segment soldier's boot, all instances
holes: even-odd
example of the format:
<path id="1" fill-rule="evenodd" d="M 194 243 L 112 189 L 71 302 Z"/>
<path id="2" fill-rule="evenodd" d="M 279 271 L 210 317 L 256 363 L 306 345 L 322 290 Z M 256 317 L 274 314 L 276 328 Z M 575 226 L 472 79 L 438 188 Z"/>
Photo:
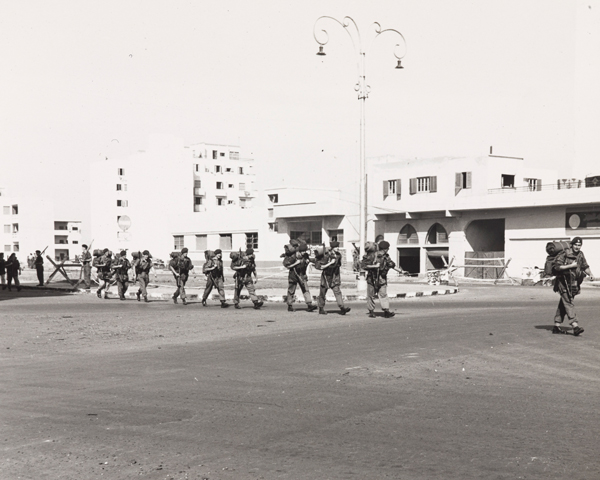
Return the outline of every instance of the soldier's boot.
<path id="1" fill-rule="evenodd" d="M 323 307 L 319 307 L 319 314 L 326 315 L 327 315 L 327 313 Z"/>
<path id="2" fill-rule="evenodd" d="M 289 312 L 293 312 L 295 311 L 292 305 L 288 305 L 287 310 Z"/>
<path id="3" fill-rule="evenodd" d="M 144 296 L 144 302 L 146 303 L 150 303 L 147 297 L 148 296 Z"/>
<path id="4" fill-rule="evenodd" d="M 390 318 L 395 316 L 395 312 L 392 312 L 388 309 L 384 309 L 384 318 Z"/>
<path id="5" fill-rule="evenodd" d="M 202 304 L 202 306 L 206 307 L 207 305 L 206 299 L 203 298 L 201 302 Z"/>
<path id="6" fill-rule="evenodd" d="M 376 315 L 374 311 L 373 310 L 369 310 L 368 313 L 369 318 L 376 318 Z"/>
<path id="7" fill-rule="evenodd" d="M 108 299 L 108 296 L 106 291 L 104 294 L 104 298 L 103 296 L 104 299 Z"/>
<path id="8" fill-rule="evenodd" d="M 19 285 L 17 288 L 17 290 L 19 293 L 22 289 L 23 288 Z"/>
<path id="9" fill-rule="evenodd" d="M 235 309 L 239 309 L 243 308 L 238 304 L 240 303 L 235 303 Z"/>
<path id="10" fill-rule="evenodd" d="M 573 334 L 574 336 L 578 336 L 585 331 L 584 330 L 582 327 L 576 326 L 573 329 Z"/>
<path id="11" fill-rule="evenodd" d="M 98 298 L 102 298 L 101 290 L 97 290 L 97 296 Z"/>
<path id="12" fill-rule="evenodd" d="M 2 290 L 4 290 L 8 287 L 7 286 L 3 284 L 2 286 Z"/>
<path id="13" fill-rule="evenodd" d="M 174 303 L 175 304 L 179 303 L 177 301 L 177 297 L 173 295 L 172 297 L 171 297 Z"/>
<path id="14" fill-rule="evenodd" d="M 253 308 L 258 310 L 259 309 L 264 305 L 264 302 L 259 300 L 254 302 L 254 306 Z"/>
<path id="15" fill-rule="evenodd" d="M 182 301 L 183 305 L 187 305 L 187 301 L 186 298 L 182 298 Z"/>
<path id="16" fill-rule="evenodd" d="M 139 291 L 137 292 L 136 293 L 137 301 L 140 302 L 141 300 L 141 292 Z M 146 298 L 145 296 L 144 298 Z"/>
<path id="17" fill-rule="evenodd" d="M 352 309 L 349 307 L 342 306 L 341 308 L 340 306 L 340 313 L 341 315 L 345 315 L 347 313 Z"/>
<path id="18" fill-rule="evenodd" d="M 221 302 L 221 308 L 228 308 L 230 305 L 224 300 L 222 301 Z"/>
<path id="19" fill-rule="evenodd" d="M 315 305 L 311 303 L 309 305 L 308 303 L 307 310 L 308 312 L 312 312 L 316 310 L 317 310 L 318 307 Z"/>

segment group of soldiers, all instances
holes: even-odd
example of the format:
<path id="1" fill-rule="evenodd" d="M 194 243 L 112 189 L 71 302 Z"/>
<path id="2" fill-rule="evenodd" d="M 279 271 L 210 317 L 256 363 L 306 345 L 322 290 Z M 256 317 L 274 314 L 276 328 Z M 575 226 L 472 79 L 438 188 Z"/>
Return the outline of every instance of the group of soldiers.
<path id="1" fill-rule="evenodd" d="M 350 307 L 345 307 L 341 290 L 341 277 L 342 255 L 337 241 L 332 241 L 328 248 L 324 243 L 311 250 L 308 244 L 293 239 L 289 244 L 284 246 L 283 265 L 288 270 L 287 309 L 293 313 L 296 288 L 300 287 L 309 313 L 318 309 L 319 314 L 326 315 L 325 305 L 327 293 L 331 288 L 342 315 L 351 311 Z M 147 251 L 132 253 L 132 261 L 128 261 L 126 250 L 114 255 L 109 249 L 95 250 L 93 256 L 84 244 L 81 258 L 86 289 L 90 289 L 92 266 L 97 269 L 99 287 L 96 293 L 99 298 L 107 298 L 107 289 L 116 282 L 120 299 L 124 300 L 130 281 L 138 282 L 139 288 L 136 294 L 138 300 L 148 302 L 147 288 L 153 263 L 151 254 Z M 394 312 L 390 311 L 389 300 L 387 293 L 387 275 L 390 270 L 403 271 L 393 262 L 388 253 L 390 246 L 387 241 L 367 242 L 360 267 L 366 272 L 367 290 L 367 306 L 370 317 L 375 317 L 375 301 L 378 297 L 385 318 L 394 317 Z M 246 289 L 255 309 L 259 309 L 264 305 L 256 293 L 256 283 L 258 279 L 254 249 L 248 249 L 230 252 L 230 259 L 235 281 L 233 302 L 236 309 L 240 309 L 240 297 L 242 290 Z M 206 282 L 201 305 L 206 306 L 211 290 L 216 289 L 222 309 L 229 307 L 225 297 L 225 275 L 222 249 L 206 250 L 202 273 L 206 275 Z M 177 287 L 171 298 L 176 305 L 179 299 L 185 306 L 188 302 L 185 287 L 194 265 L 188 255 L 188 249 L 184 247 L 181 251 L 172 253 L 168 267 L 174 277 Z M 317 306 L 313 302 L 308 283 L 308 268 L 311 264 L 321 273 Z"/>

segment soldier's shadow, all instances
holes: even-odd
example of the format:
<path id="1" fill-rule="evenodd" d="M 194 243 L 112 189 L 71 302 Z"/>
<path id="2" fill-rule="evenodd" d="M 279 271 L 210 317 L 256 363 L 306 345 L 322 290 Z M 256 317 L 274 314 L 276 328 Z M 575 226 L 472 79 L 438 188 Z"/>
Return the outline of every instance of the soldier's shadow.
<path id="1" fill-rule="evenodd" d="M 549 331 L 552 331 L 554 325 L 536 325 L 535 328 L 537 329 L 541 329 Z M 560 327 L 564 334 L 571 334 L 572 336 L 572 327 L 562 327 L 563 326 Z"/>

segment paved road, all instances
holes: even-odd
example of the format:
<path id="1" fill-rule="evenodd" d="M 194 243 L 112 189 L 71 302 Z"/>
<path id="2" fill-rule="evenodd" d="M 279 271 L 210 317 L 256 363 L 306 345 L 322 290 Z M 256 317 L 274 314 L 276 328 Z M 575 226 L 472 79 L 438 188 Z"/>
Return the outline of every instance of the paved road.
<path id="1" fill-rule="evenodd" d="M 1 294 L 0 397 L 3 453 L 0 459 L 0 479 L 53 479 L 375 479 L 599 479 L 600 371 L 598 310 L 600 289 L 586 288 L 578 302 L 585 333 L 580 337 L 550 334 L 556 297 L 549 289 L 530 287 L 467 287 L 456 295 L 393 301 L 397 317 L 368 319 L 364 304 L 353 304 L 348 316 L 336 315 L 334 305 L 326 317 L 304 312 L 287 313 L 283 305 L 271 304 L 259 313 L 248 306 L 243 311 L 159 302 L 148 304 L 34 292 L 21 296 Z"/>

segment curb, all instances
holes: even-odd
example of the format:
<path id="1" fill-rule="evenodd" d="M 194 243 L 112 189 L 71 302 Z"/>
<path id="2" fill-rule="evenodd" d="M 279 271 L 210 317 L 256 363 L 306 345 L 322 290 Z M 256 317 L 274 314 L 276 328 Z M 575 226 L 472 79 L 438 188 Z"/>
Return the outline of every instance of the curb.
<path id="1" fill-rule="evenodd" d="M 418 291 L 388 295 L 389 298 L 411 298 L 446 295 L 458 293 L 459 288 L 449 288 L 449 289 L 429 291 Z M 286 302 L 287 295 L 257 295 L 259 299 L 264 302 L 277 303 L 282 303 Z M 166 293 L 149 293 L 147 298 L 155 300 L 164 300 L 168 301 L 172 299 L 172 294 Z M 368 298 L 363 294 L 350 294 L 342 296 L 344 301 L 364 301 Z M 202 295 L 194 293 L 186 295 L 187 299 L 192 300 L 201 300 Z M 126 292 L 126 298 L 136 299 L 136 292 Z M 108 292 L 108 298 L 118 298 L 117 292 Z M 219 299 L 218 295 L 213 294 L 207 299 L 215 301 Z M 74 293 L 89 294 L 95 294 L 95 292 L 87 292 L 84 290 L 79 290 Z M 327 296 L 326 301 L 331 302 L 335 302 L 335 296 Z M 233 295 L 226 293 L 225 298 L 229 301 L 233 301 Z M 249 295 L 240 295 L 240 300 L 250 300 Z M 304 303 L 304 298 L 296 298 L 294 303 Z M 313 295 L 313 301 L 319 298 Z M 63 290 L 72 292 L 72 290 Z"/>

